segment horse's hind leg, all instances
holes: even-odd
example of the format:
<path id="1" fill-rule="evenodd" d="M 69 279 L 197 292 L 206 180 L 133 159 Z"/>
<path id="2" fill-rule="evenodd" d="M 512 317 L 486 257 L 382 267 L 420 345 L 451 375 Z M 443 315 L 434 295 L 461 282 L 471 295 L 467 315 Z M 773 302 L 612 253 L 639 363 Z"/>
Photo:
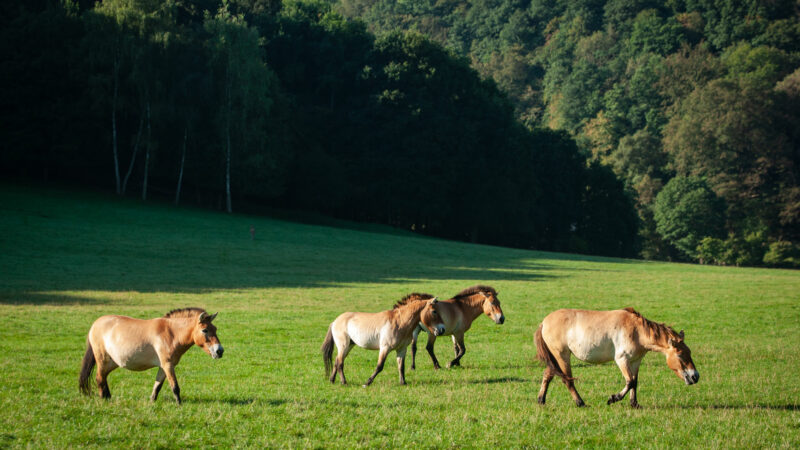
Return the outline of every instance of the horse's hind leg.
<path id="1" fill-rule="evenodd" d="M 338 351 L 334 369 L 330 379 L 331 383 L 334 383 L 337 373 L 340 375 L 342 385 L 346 385 L 346 379 L 343 370 L 343 364 L 344 360 L 354 345 L 351 340 L 348 343 L 343 345 L 342 349 Z"/>
<path id="2" fill-rule="evenodd" d="M 114 361 L 110 359 L 96 354 L 97 367 L 96 378 L 100 396 L 105 399 L 110 399 L 111 397 L 110 391 L 107 380 L 109 373 L 118 367 Z"/>
<path id="3" fill-rule="evenodd" d="M 552 370 L 548 367 L 546 367 L 544 373 L 540 389 L 537 400 L 539 404 L 545 404 L 546 400 L 546 396 L 549 386 L 550 382 L 551 382 L 555 375 Z"/>
<path id="4" fill-rule="evenodd" d="M 570 356 L 571 354 L 569 349 L 565 349 L 567 351 L 559 353 L 553 353 L 553 355 L 562 370 L 562 373 L 566 376 L 563 380 L 577 406 L 582 407 L 586 405 L 575 388 L 574 381 L 571 371 Z"/>
<path id="5" fill-rule="evenodd" d="M 415 358 L 417 350 L 417 344 L 418 336 L 422 329 L 419 325 L 414 329 L 413 334 L 411 347 L 412 351 L 412 359 L 411 370 L 415 370 Z"/>
<path id="6" fill-rule="evenodd" d="M 153 389 L 150 399 L 154 402 L 156 401 L 160 391 L 166 378 L 166 374 L 163 369 L 159 367 L 156 377 L 155 383 Z"/>

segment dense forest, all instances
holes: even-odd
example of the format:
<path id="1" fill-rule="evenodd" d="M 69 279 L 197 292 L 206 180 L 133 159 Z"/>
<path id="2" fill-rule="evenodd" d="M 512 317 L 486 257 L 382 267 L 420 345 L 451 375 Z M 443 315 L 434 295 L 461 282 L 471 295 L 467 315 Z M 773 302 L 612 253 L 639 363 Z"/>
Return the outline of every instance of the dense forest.
<path id="1" fill-rule="evenodd" d="M 0 112 L 0 172 L 12 177 L 73 182 L 113 190 L 120 195 L 162 199 L 232 211 L 260 212 L 265 208 L 304 210 L 344 219 L 387 224 L 435 236 L 514 247 L 725 264 L 787 266 L 800 265 L 800 16 L 795 2 L 693 1 L 528 1 L 382 0 L 300 1 L 260 0 L 200 1 L 108 0 L 102 2 L 38 1 L 0 6 L 0 73 L 3 89 Z"/>

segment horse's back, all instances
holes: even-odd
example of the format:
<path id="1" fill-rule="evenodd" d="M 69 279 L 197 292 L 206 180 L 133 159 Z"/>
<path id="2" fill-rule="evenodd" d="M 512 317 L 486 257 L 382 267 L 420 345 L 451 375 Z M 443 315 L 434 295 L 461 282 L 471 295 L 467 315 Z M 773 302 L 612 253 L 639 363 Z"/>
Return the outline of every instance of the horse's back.
<path id="1" fill-rule="evenodd" d="M 593 363 L 601 363 L 610 361 L 614 359 L 617 347 L 626 341 L 630 332 L 626 320 L 628 314 L 625 310 L 600 311 L 569 309 L 562 309 L 550 313 L 543 321 L 542 334 L 548 346 L 555 351 L 561 351 L 567 349 L 579 359 Z"/>
<path id="2" fill-rule="evenodd" d="M 107 315 L 99 318 L 93 323 L 89 333 L 89 340 L 95 351 L 108 356 L 116 365 L 133 370 L 144 370 L 160 365 L 154 342 L 159 338 L 159 319 L 144 320 L 118 315 Z"/>

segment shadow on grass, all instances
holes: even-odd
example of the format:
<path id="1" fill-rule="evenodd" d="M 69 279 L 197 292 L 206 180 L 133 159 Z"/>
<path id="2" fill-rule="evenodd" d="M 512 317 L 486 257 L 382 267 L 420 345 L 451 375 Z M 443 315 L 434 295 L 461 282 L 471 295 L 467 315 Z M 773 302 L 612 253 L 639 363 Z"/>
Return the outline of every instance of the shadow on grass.
<path id="1" fill-rule="evenodd" d="M 685 405 L 663 406 L 657 407 L 657 409 L 693 409 L 716 410 L 758 410 L 791 411 L 800 411 L 800 404 L 793 404 L 775 405 L 758 403 L 760 404 L 739 404 L 727 405 L 723 404 L 701 405 Z"/>
<path id="2" fill-rule="evenodd" d="M 500 378 L 493 378 L 482 380 L 473 380 L 468 383 L 473 384 L 487 384 L 508 383 L 526 383 L 531 381 L 529 380 L 517 377 L 502 377 Z"/>
<path id="3" fill-rule="evenodd" d="M 57 292 L 76 291 L 195 293 L 238 289 L 339 287 L 358 283 L 379 284 L 399 283 L 416 285 L 422 290 L 435 281 L 459 282 L 462 289 L 478 283 L 493 285 L 508 281 L 534 282 L 568 276 L 570 272 L 588 270 L 617 270 L 610 267 L 572 267 L 558 262 L 563 260 L 604 263 L 627 264 L 635 261 L 591 256 L 536 252 L 462 243 L 393 232 L 382 233 L 368 227 L 362 231 L 285 222 L 261 217 L 235 216 L 134 202 L 111 201 L 103 196 L 79 195 L 70 192 L 25 190 L 10 192 L 0 187 L 0 199 L 4 194 L 9 203 L 0 207 L 0 213 L 8 216 L 0 224 L 0 234 L 15 238 L 0 240 L 0 272 L 4 272 L 0 290 L 0 304 L 101 304 L 114 302 L 61 295 Z M 257 239 L 251 239 L 250 225 L 256 227 Z M 435 292 L 442 297 L 456 292 Z M 408 292 L 397 292 L 398 298 Z"/>

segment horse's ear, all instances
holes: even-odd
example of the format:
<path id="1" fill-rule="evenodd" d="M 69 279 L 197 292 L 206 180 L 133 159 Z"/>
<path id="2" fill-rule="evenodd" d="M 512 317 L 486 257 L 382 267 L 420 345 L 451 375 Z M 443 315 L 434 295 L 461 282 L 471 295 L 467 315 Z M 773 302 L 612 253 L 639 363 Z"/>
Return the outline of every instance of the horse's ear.
<path id="1" fill-rule="evenodd" d="M 431 304 L 435 304 L 439 302 L 438 297 L 433 297 L 435 298 L 431 299 Z"/>
<path id="2" fill-rule="evenodd" d="M 217 317 L 218 313 L 218 312 L 210 316 L 207 320 L 208 323 L 210 323 Z"/>
<path id="3" fill-rule="evenodd" d="M 211 321 L 207 318 L 209 317 L 207 313 L 204 310 L 198 317 L 198 323 L 201 323 Z"/>
<path id="4" fill-rule="evenodd" d="M 684 339 L 684 330 L 682 330 L 677 334 L 679 335 L 681 339 Z"/>

